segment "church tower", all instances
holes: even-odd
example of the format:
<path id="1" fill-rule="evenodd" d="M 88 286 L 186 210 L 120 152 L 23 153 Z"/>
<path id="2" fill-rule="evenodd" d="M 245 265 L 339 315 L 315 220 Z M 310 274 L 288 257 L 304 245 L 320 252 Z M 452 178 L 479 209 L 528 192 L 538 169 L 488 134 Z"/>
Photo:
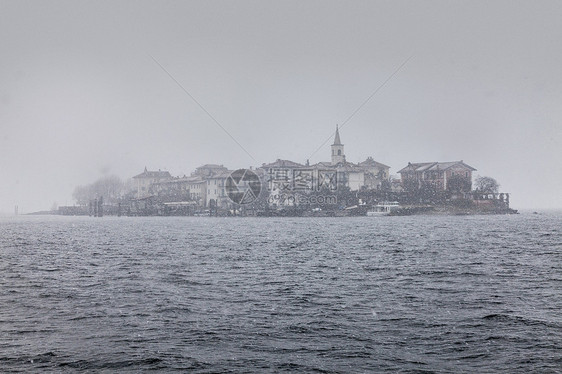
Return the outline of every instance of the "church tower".
<path id="1" fill-rule="evenodd" d="M 336 131 L 335 135 L 334 142 L 331 146 L 332 155 L 331 156 L 331 160 L 332 166 L 341 162 L 345 162 L 344 146 L 341 142 L 339 132 L 338 126 L 336 124 Z"/>

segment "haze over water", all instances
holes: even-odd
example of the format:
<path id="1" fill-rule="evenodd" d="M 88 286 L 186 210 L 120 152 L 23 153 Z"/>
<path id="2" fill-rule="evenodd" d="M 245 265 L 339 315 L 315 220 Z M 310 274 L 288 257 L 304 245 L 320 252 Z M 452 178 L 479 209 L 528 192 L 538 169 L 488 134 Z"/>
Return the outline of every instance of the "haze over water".
<path id="1" fill-rule="evenodd" d="M 330 160 L 330 145 L 336 124 L 340 126 L 347 161 L 357 163 L 369 157 L 390 167 L 393 176 L 410 162 L 464 161 L 481 175 L 496 178 L 503 192 L 510 193 L 513 209 L 562 208 L 562 105 L 562 50 L 560 46 L 562 1 L 471 0 L 467 1 L 434 0 L 430 1 L 239 0 L 235 2 L 201 0 L 179 1 L 10 1 L 0 1 L 0 214 L 33 212 L 74 203 L 73 190 L 110 174 L 129 179 L 145 170 L 168 170 L 174 176 L 188 175 L 197 167 L 208 163 L 223 164 L 231 170 L 270 163 L 278 158 L 312 164 Z"/>
<path id="2" fill-rule="evenodd" d="M 371 218 L 233 218 L 23 217 L 0 217 L 0 372 L 137 372 L 154 370 L 203 373 L 298 372 L 357 373 L 366 372 L 443 373 L 456 372 L 555 373 L 562 367 L 561 235 L 562 216 L 560 212 L 536 215 L 438 217 L 430 216 Z"/>

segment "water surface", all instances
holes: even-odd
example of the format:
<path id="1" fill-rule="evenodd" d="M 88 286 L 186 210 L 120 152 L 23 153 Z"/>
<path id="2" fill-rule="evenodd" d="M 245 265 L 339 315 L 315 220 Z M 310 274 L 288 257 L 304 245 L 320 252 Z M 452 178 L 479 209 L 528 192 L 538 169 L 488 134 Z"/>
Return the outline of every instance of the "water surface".
<path id="1" fill-rule="evenodd" d="M 562 214 L 553 212 L 540 215 L 436 217 L 279 218 L 137 217 L 0 217 L 0 372 L 140 372 L 149 371 L 209 373 L 293 372 L 354 373 L 372 372 L 433 373 L 484 372 L 489 373 L 558 372 L 562 366 L 562 246 Z"/>

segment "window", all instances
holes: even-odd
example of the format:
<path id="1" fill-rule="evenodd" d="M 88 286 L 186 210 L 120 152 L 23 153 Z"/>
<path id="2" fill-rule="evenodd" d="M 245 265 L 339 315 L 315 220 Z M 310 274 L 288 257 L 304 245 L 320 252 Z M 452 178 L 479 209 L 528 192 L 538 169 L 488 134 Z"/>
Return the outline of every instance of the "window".
<path id="1" fill-rule="evenodd" d="M 338 150 L 338 156 L 341 156 L 341 150 Z"/>

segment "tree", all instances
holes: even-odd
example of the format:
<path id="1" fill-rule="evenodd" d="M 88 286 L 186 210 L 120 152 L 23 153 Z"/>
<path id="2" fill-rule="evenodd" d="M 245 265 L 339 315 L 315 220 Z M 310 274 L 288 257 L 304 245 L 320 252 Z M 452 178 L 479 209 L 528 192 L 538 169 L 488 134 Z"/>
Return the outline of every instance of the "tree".
<path id="1" fill-rule="evenodd" d="M 117 200 L 121 197 L 123 190 L 123 183 L 119 177 L 113 175 L 101 178 L 93 184 L 95 192 L 99 197 L 103 196 L 105 200 L 109 203 L 115 202 Z"/>
<path id="2" fill-rule="evenodd" d="M 499 189 L 500 186 L 497 181 L 493 178 L 484 176 L 485 177 L 479 176 L 475 179 L 475 181 L 476 191 L 484 193 L 497 193 Z"/>
<path id="3" fill-rule="evenodd" d="M 416 180 L 412 178 L 407 178 L 403 180 L 403 186 L 404 190 L 411 193 L 415 193 L 420 189 L 419 182 Z"/>
<path id="4" fill-rule="evenodd" d="M 88 186 L 77 186 L 74 190 L 74 191 L 72 195 L 78 205 L 83 206 L 89 205 L 88 204 L 91 199 L 90 191 L 90 187 Z"/>
<path id="5" fill-rule="evenodd" d="M 77 186 L 72 194 L 78 205 L 86 206 L 91 200 L 98 198 L 103 197 L 106 202 L 111 203 L 117 202 L 124 192 L 124 184 L 118 176 L 108 176 L 99 179 L 91 184 L 84 186 Z"/>
<path id="6" fill-rule="evenodd" d="M 471 188 L 471 182 L 469 178 L 464 177 L 460 175 L 453 175 L 448 179 L 447 184 L 447 189 L 451 192 L 470 192 Z"/>
<path id="7" fill-rule="evenodd" d="M 421 202 L 428 203 L 433 203 L 437 202 L 442 199 L 441 192 L 439 188 L 434 184 L 428 181 L 423 181 L 419 189 L 415 193 L 416 198 Z"/>

